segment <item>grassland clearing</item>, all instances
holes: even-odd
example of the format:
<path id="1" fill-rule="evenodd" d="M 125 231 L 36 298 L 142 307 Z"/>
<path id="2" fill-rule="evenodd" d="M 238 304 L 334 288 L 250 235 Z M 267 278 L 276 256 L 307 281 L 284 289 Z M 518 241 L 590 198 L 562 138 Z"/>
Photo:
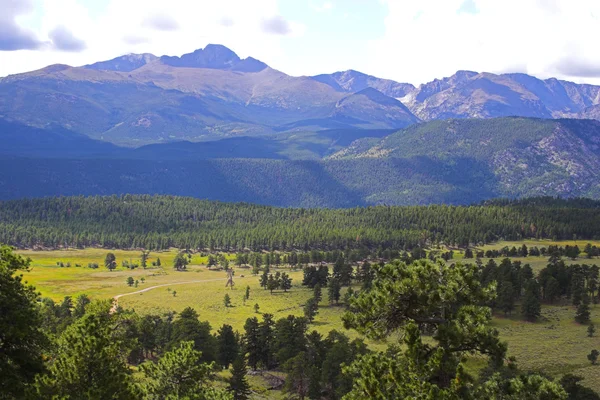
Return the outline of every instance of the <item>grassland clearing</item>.
<path id="1" fill-rule="evenodd" d="M 131 270 L 120 267 L 111 272 L 102 265 L 107 249 L 87 249 L 82 250 L 46 251 L 20 251 L 19 253 L 32 259 L 32 270 L 25 274 L 26 280 L 35 285 L 43 295 L 59 300 L 66 295 L 74 296 L 83 293 L 98 299 L 137 292 L 147 288 L 160 286 L 147 291 L 124 296 L 119 299 L 119 305 L 144 313 L 178 312 L 189 306 L 197 310 L 202 320 L 209 320 L 214 330 L 226 323 L 241 331 L 246 318 L 264 313 L 274 314 L 275 319 L 290 315 L 303 315 L 303 305 L 312 295 L 312 290 L 301 286 L 302 271 L 283 268 L 293 280 L 293 287 L 287 293 L 279 290 L 272 293 L 260 287 L 258 277 L 251 274 L 251 269 L 236 268 L 234 289 L 225 288 L 226 272 L 206 269 L 207 258 L 194 254 L 186 272 L 173 271 L 172 262 L 178 251 L 150 253 L 149 265 L 159 256 L 163 267 Z M 511 316 L 495 315 L 493 322 L 509 345 L 509 355 L 516 357 L 519 366 L 524 369 L 541 371 L 557 377 L 567 373 L 572 373 L 585 377 L 584 384 L 600 392 L 600 366 L 592 366 L 586 357 L 592 349 L 600 349 L 600 336 L 587 337 L 587 326 L 574 322 L 575 307 L 568 304 L 542 306 L 542 319 L 536 323 L 524 322 L 518 311 Z M 310 327 L 325 335 L 332 329 L 341 330 L 352 338 L 359 336 L 353 331 L 344 331 L 340 316 L 344 310 L 344 306 L 333 306 L 328 303 L 326 289 L 315 320 Z M 485 249 L 522 245 L 544 247 L 553 244 L 562 246 L 576 244 L 582 249 L 588 242 L 600 246 L 600 241 L 572 241 L 562 242 L 540 241 L 502 242 L 481 247 Z M 542 257 L 511 258 L 529 263 L 536 273 L 547 265 L 547 258 Z M 118 263 L 125 259 L 138 260 L 140 252 L 114 250 Z M 591 305 L 592 322 L 600 328 L 600 305 Z M 575 260 L 565 260 L 570 263 L 599 264 L 597 259 L 580 258 Z M 130 275 L 139 282 L 137 287 L 128 287 L 125 281 Z M 257 376 L 251 378 L 251 383 L 260 389 L 264 378 Z M 227 292 L 231 297 L 233 307 L 225 307 L 223 297 Z M 382 350 L 386 344 L 368 342 L 371 348 Z M 246 286 L 250 286 L 250 300 L 243 301 Z M 101 264 L 99 269 L 86 268 L 89 262 Z M 56 266 L 60 261 L 71 263 L 71 267 Z M 276 392 L 268 392 L 264 398 L 274 398 Z M 478 360 L 472 360 L 475 368 L 482 366 Z M 254 304 L 259 304 L 259 314 L 254 311 Z M 462 254 L 457 254 L 457 259 L 462 258 Z M 78 263 L 83 267 L 73 267 Z"/>

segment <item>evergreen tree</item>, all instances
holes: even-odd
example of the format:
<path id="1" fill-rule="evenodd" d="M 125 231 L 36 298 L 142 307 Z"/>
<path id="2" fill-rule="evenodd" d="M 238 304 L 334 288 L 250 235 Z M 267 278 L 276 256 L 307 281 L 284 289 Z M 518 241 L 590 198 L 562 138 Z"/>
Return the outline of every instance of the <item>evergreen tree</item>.
<path id="1" fill-rule="evenodd" d="M 304 307 L 304 316 L 309 322 L 313 322 L 313 321 L 315 317 L 318 312 L 318 304 L 315 298 L 311 297 L 306 303 Z"/>
<path id="2" fill-rule="evenodd" d="M 280 288 L 286 292 L 290 289 L 292 288 L 292 280 L 287 273 L 282 273 L 281 276 L 280 284 Z"/>
<path id="3" fill-rule="evenodd" d="M 597 350 L 595 349 L 590 352 L 587 357 L 590 362 L 594 365 L 596 364 L 598 357 L 600 354 L 600 352 Z"/>
<path id="4" fill-rule="evenodd" d="M 547 280 L 544 289 L 544 299 L 552 304 L 556 298 L 560 297 L 560 285 L 558 281 L 551 275 Z"/>
<path id="5" fill-rule="evenodd" d="M 284 369 L 287 373 L 284 389 L 283 389 L 285 393 L 292 393 L 297 395 L 302 400 L 308 396 L 311 384 L 311 372 L 313 368 L 310 364 L 309 359 L 305 351 L 300 353 L 287 361 L 284 365 Z"/>
<path id="6" fill-rule="evenodd" d="M 587 331 L 588 337 L 593 337 L 595 333 L 595 326 L 593 323 L 589 325 Z"/>
<path id="7" fill-rule="evenodd" d="M 259 333 L 259 322 L 256 317 L 252 317 L 247 319 L 244 326 L 244 350 L 248 357 L 248 363 L 250 367 L 255 371 L 261 359 L 261 343 Z"/>
<path id="8" fill-rule="evenodd" d="M 510 314 L 513 310 L 515 301 L 514 300 L 514 291 L 512 283 L 509 281 L 504 281 L 500 287 L 498 291 L 497 302 L 498 308 L 506 314 Z"/>
<path id="9" fill-rule="evenodd" d="M 85 294 L 80 294 L 76 299 L 75 308 L 74 306 L 73 315 L 76 318 L 81 318 L 85 313 L 85 312 L 87 305 L 91 303 L 91 301 L 87 295 Z"/>
<path id="10" fill-rule="evenodd" d="M 147 262 L 150 252 L 145 250 L 141 252 L 140 259 L 140 264 L 144 270 L 145 269 L 147 268 Z"/>
<path id="11" fill-rule="evenodd" d="M 229 383 L 228 391 L 233 394 L 233 400 L 247 400 L 251 394 L 250 386 L 247 380 L 247 369 L 246 364 L 243 357 L 238 356 L 233 363 L 232 374 Z"/>
<path id="12" fill-rule="evenodd" d="M 318 305 L 321 302 L 322 298 L 322 289 L 320 284 L 316 284 L 313 291 L 313 297 L 315 300 Z"/>
<path id="13" fill-rule="evenodd" d="M 201 361 L 206 362 L 211 362 L 216 360 L 216 339 L 211 333 L 211 325 L 207 322 L 200 322 L 196 311 L 189 306 L 180 313 L 178 318 L 173 323 L 170 348 L 177 347 L 181 341 L 194 341 L 194 349 L 201 352 Z"/>
<path id="14" fill-rule="evenodd" d="M 275 324 L 273 320 L 273 315 L 267 313 L 263 315 L 263 320 L 260 322 L 258 330 L 258 335 L 260 351 L 259 356 L 260 361 L 264 367 L 268 369 L 272 367 L 273 361 L 273 347 L 275 338 L 274 335 L 274 330 Z"/>
<path id="15" fill-rule="evenodd" d="M 566 394 L 560 385 L 535 374 L 505 378 L 498 374 L 481 384 L 476 384 L 464 370 L 465 354 L 481 354 L 487 357 L 492 368 L 498 368 L 502 365 L 507 349 L 505 344 L 500 341 L 498 331 L 490 326 L 491 314 L 488 308 L 481 305 L 493 301 L 494 292 L 481 284 L 479 266 L 458 263 L 448 266 L 421 260 L 408 265 L 397 261 L 380 269 L 371 290 L 361 293 L 352 301 L 351 309 L 343 315 L 344 327 L 353 329 L 374 339 L 381 339 L 402 330 L 405 350 L 391 349 L 386 353 L 375 353 L 361 356 L 346 369 L 346 374 L 353 378 L 351 391 L 343 398 L 353 400 L 369 398 L 378 400 L 407 398 L 456 399 L 468 398 L 477 399 L 543 399 L 565 400 Z M 426 325 L 437 333 L 424 344 L 422 338 L 422 329 Z"/>
<path id="16" fill-rule="evenodd" d="M 525 319 L 532 322 L 536 321 L 541 315 L 541 306 L 540 301 L 539 288 L 537 282 L 531 281 L 528 285 L 526 289 L 524 298 L 522 304 L 522 313 Z"/>
<path id="17" fill-rule="evenodd" d="M 105 301 L 91 305 L 85 315 L 67 328 L 58 341 L 56 356 L 50 366 L 47 374 L 38 376 L 35 388 L 38 398 L 75 398 L 98 399 L 133 399 L 138 398 L 135 393 L 130 369 L 126 365 L 123 337 L 115 332 L 116 320 L 119 316 L 111 313 L 112 303 Z"/>
<path id="18" fill-rule="evenodd" d="M 224 297 L 224 305 L 226 308 L 231 306 L 231 296 L 230 298 L 229 294 L 225 294 Z"/>
<path id="19" fill-rule="evenodd" d="M 250 287 L 248 284 L 245 290 L 245 294 L 244 296 L 246 300 L 249 300 L 250 296 Z"/>
<path id="20" fill-rule="evenodd" d="M 331 304 L 336 303 L 338 305 L 341 294 L 341 286 L 338 280 L 334 277 L 333 277 L 329 280 L 328 287 L 328 299 Z"/>
<path id="21" fill-rule="evenodd" d="M 259 283 L 260 283 L 261 288 L 262 286 L 266 291 L 268 288 L 269 276 L 267 272 L 266 271 L 261 275 Z"/>
<path id="22" fill-rule="evenodd" d="M 270 274 L 267 281 L 267 287 L 271 294 L 273 293 L 273 291 L 280 287 L 280 283 L 279 280 L 274 277 L 273 274 Z"/>
<path id="23" fill-rule="evenodd" d="M 174 259 L 174 267 L 177 271 L 181 271 L 185 270 L 189 262 L 189 258 L 185 256 L 184 252 L 179 252 Z"/>
<path id="24" fill-rule="evenodd" d="M 141 365 L 140 369 L 145 376 L 144 394 L 143 398 L 152 400 L 171 399 L 187 399 L 210 400 L 224 397 L 215 396 L 214 389 L 207 387 L 213 365 L 201 362 L 201 353 L 194 349 L 194 342 L 184 341 L 171 351 L 166 353 L 156 362 L 147 362 Z"/>
<path id="25" fill-rule="evenodd" d="M 110 270 L 108 271 L 111 271 L 115 269 L 117 265 L 116 260 L 114 253 L 107 253 L 104 263 L 106 268 Z"/>
<path id="26" fill-rule="evenodd" d="M 38 295 L 34 287 L 23 283 L 21 272 L 26 271 L 29 266 L 29 261 L 14 253 L 11 247 L 0 246 L 0 398 L 22 398 L 26 386 L 32 382 L 36 374 L 43 370 L 42 354 L 47 344 L 47 338 L 40 328 L 42 324 L 41 316 L 36 305 Z M 54 320 L 54 306 L 51 311 Z"/>
<path id="27" fill-rule="evenodd" d="M 224 324 L 217 333 L 217 347 L 218 345 L 217 358 L 218 362 L 223 368 L 227 369 L 232 362 L 238 357 L 240 352 L 239 345 L 232 327 L 230 325 Z"/>
<path id="28" fill-rule="evenodd" d="M 590 319 L 590 314 L 589 299 L 587 295 L 585 295 L 582 301 L 578 307 L 576 313 L 575 317 L 575 321 L 581 324 L 585 324 L 589 323 Z"/>
<path id="29" fill-rule="evenodd" d="M 131 287 L 132 285 L 133 287 L 134 282 L 134 278 L 130 276 L 126 280 L 127 285 Z"/>

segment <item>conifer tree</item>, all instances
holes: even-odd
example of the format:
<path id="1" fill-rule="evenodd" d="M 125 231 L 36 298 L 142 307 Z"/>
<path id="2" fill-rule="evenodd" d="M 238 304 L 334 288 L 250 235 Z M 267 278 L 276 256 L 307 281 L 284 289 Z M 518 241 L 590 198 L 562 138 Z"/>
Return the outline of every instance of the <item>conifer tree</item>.
<path id="1" fill-rule="evenodd" d="M 339 280 L 334 277 L 333 277 L 329 280 L 328 287 L 328 299 L 331 304 L 335 303 L 338 304 L 341 296 L 341 286 Z"/>
<path id="2" fill-rule="evenodd" d="M 532 322 L 536 321 L 541 315 L 541 307 L 539 291 L 538 285 L 536 281 L 531 281 L 526 289 L 526 290 L 522 305 L 522 313 L 525 319 Z"/>
<path id="3" fill-rule="evenodd" d="M 581 324 L 585 324 L 589 322 L 590 320 L 590 312 L 589 299 L 587 295 L 584 295 L 582 301 L 578 307 L 576 313 L 575 317 L 575 321 Z"/>
<path id="4" fill-rule="evenodd" d="M 219 363 L 223 368 L 227 369 L 232 362 L 239 356 L 239 345 L 232 327 L 228 324 L 224 324 L 217 333 L 217 359 Z"/>
<path id="5" fill-rule="evenodd" d="M 250 386 L 247 380 L 247 369 L 245 361 L 242 356 L 238 356 L 233 363 L 232 374 L 229 383 L 228 391 L 233 394 L 233 400 L 247 400 L 251 394 Z"/>

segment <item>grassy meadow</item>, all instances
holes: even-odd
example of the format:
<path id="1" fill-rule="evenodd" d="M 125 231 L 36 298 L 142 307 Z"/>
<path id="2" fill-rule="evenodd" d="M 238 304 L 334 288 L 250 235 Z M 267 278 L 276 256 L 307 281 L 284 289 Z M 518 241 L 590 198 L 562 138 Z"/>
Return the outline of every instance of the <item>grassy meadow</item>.
<path id="1" fill-rule="evenodd" d="M 119 267 L 111 273 L 104 266 L 105 249 L 52 251 L 18 251 L 24 256 L 31 258 L 31 270 L 24 274 L 26 280 L 37 287 L 41 294 L 59 300 L 66 295 L 73 296 L 84 293 L 95 299 L 104 299 L 122 295 L 118 300 L 120 306 L 133 309 L 140 313 L 160 313 L 171 310 L 178 312 L 189 305 L 197 310 L 201 320 L 209 320 L 215 332 L 222 324 L 229 324 L 240 331 L 249 316 L 271 313 L 277 319 L 291 314 L 302 315 L 304 302 L 312 296 L 312 291 L 301 286 L 302 270 L 292 271 L 285 267 L 293 280 L 293 287 L 289 292 L 276 291 L 272 294 L 260 287 L 258 277 L 251 274 L 251 269 L 237 268 L 234 280 L 234 289 L 225 288 L 226 276 L 225 271 L 211 271 L 206 268 L 207 257 L 193 256 L 187 271 L 178 273 L 171 267 L 177 250 L 150 253 L 149 265 L 160 256 L 162 267 L 130 270 L 120 267 L 122 260 L 139 260 L 140 251 L 114 251 Z M 572 373 L 585 377 L 584 384 L 600 392 L 600 366 L 592 366 L 586 357 L 592 349 L 600 349 L 600 335 L 591 338 L 587 337 L 587 326 L 574 322 L 575 306 L 563 305 L 543 305 L 541 321 L 534 323 L 521 320 L 518 310 L 510 316 L 496 315 L 493 322 L 509 345 L 509 355 L 516 357 L 518 365 L 524 369 L 541 371 L 557 377 L 567 373 Z M 344 307 L 328 305 L 326 289 L 318 314 L 311 328 L 325 334 L 333 329 L 344 330 L 340 318 Z M 582 249 L 588 241 L 553 242 L 549 241 L 525 241 L 521 242 L 502 242 L 484 246 L 482 250 L 523 245 L 545 247 L 551 244 L 566 245 L 577 245 Z M 530 264 L 536 273 L 546 265 L 548 258 L 542 257 L 515 258 Z M 592 320 L 600 332 L 600 305 L 592 305 Z M 581 258 L 567 262 L 598 264 L 598 260 Z M 128 287 L 125 279 L 130 276 L 139 281 L 137 287 Z M 233 307 L 225 307 L 223 299 L 227 292 L 231 298 Z M 263 379 L 259 377 L 251 377 L 251 381 L 259 390 Z M 372 348 L 383 350 L 386 344 L 368 342 Z M 250 286 L 250 300 L 243 302 L 246 286 Z M 86 266 L 91 262 L 100 264 L 99 269 L 91 269 Z M 59 267 L 56 262 L 70 263 L 71 267 Z M 344 331 L 351 337 L 358 337 L 355 331 Z M 254 304 L 259 304 L 259 314 L 254 311 Z M 463 254 L 457 253 L 455 259 L 461 259 Z M 275 398 L 270 391 L 267 398 Z M 598 246 L 600 241 L 589 241 Z M 472 365 L 480 365 L 476 359 Z"/>

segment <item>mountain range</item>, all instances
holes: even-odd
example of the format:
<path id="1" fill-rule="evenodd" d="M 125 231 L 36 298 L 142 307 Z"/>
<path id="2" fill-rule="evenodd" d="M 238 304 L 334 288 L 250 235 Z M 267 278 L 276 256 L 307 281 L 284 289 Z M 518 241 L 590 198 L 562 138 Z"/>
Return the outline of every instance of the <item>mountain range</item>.
<path id="1" fill-rule="evenodd" d="M 346 207 L 380 204 L 472 203 L 494 197 L 519 197 L 537 195 L 600 197 L 600 120 L 600 87 L 552 79 L 543 80 L 523 74 L 496 74 L 465 71 L 418 86 L 382 79 L 351 70 L 314 76 L 292 77 L 250 57 L 243 59 L 224 46 L 210 45 L 180 57 L 132 54 L 80 67 L 57 65 L 0 79 L 0 199 L 57 195 L 132 193 L 178 194 L 227 201 L 244 201 L 283 206 Z"/>
<path id="2" fill-rule="evenodd" d="M 260 136 L 292 131 L 316 131 L 326 129 L 399 129 L 418 122 L 451 118 L 490 118 L 508 116 L 518 116 L 542 118 L 600 118 L 600 87 L 552 79 L 542 80 L 523 74 L 495 74 L 460 71 L 450 77 L 416 86 L 370 76 L 353 70 L 309 77 L 293 77 L 271 68 L 264 63 L 251 57 L 242 59 L 230 49 L 220 45 L 210 45 L 180 57 L 132 54 L 80 67 L 54 65 L 32 72 L 14 75 L 0 79 L 0 118 L 42 128 L 52 124 L 98 139 L 122 145 L 131 146 L 180 140 L 201 141 L 236 136 Z"/>

